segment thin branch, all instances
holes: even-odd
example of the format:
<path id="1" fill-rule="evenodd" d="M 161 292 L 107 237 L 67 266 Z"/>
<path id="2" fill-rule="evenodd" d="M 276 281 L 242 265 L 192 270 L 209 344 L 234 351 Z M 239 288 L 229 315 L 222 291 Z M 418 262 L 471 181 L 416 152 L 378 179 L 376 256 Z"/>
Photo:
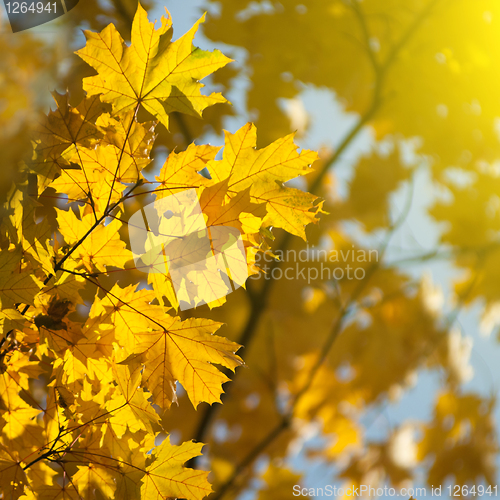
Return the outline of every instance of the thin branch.
<path id="1" fill-rule="evenodd" d="M 432 10 L 441 0 L 431 0 L 427 5 L 415 19 L 408 29 L 399 40 L 392 48 L 383 64 L 379 65 L 376 61 L 371 59 L 375 72 L 375 84 L 371 104 L 341 143 L 336 151 L 325 162 L 321 171 L 310 187 L 310 192 L 315 193 L 321 187 L 323 179 L 332 166 L 336 164 L 340 156 L 365 125 L 372 119 L 383 103 L 382 91 L 386 76 L 397 58 L 400 52 L 416 32 L 420 26 L 430 14 Z M 354 9 L 359 20 L 364 18 L 361 12 L 358 7 Z M 369 36 L 367 29 L 362 27 L 362 32 L 366 31 L 365 36 Z"/>
<path id="2" fill-rule="evenodd" d="M 255 461 L 262 452 L 281 435 L 282 432 L 290 427 L 290 420 L 285 416 L 251 451 L 235 469 L 227 481 L 222 486 L 218 488 L 216 493 L 211 498 L 211 500 L 219 500 L 233 485 L 242 472 Z"/>
<path id="3" fill-rule="evenodd" d="M 134 115 L 131 119 L 124 141 L 123 146 L 120 152 L 120 156 L 119 156 L 116 169 L 113 178 L 108 199 L 106 205 L 104 212 L 106 213 L 112 197 L 115 183 L 116 179 L 117 178 L 125 150 L 127 145 L 127 141 L 129 141 L 130 134 L 137 116 L 141 103 L 140 99 L 136 106 L 135 110 Z M 132 149 L 130 143 L 129 145 L 132 152 Z"/>
<path id="4" fill-rule="evenodd" d="M 23 470 L 26 470 L 33 465 L 42 460 L 48 458 L 53 454 L 56 444 L 60 438 L 62 433 L 65 429 L 60 427 L 58 433 L 57 437 L 53 440 L 52 444 L 49 450 L 32 461 L 27 464 L 27 465 L 23 467 Z"/>
<path id="5" fill-rule="evenodd" d="M 364 13 L 363 14 L 361 6 L 357 0 L 351 0 L 350 5 L 356 16 L 361 29 L 363 35 L 365 48 L 368 56 L 372 65 L 372 66 L 376 76 L 379 71 L 379 63 L 377 59 L 374 51 L 371 46 L 371 38 L 369 30 Z"/>
<path id="6" fill-rule="evenodd" d="M 55 446 L 59 440 L 67 435 L 72 433 L 76 430 L 81 429 L 95 421 L 110 414 L 115 411 L 117 411 L 129 404 L 129 401 L 125 401 L 127 402 L 118 407 L 111 410 L 108 410 L 104 413 L 95 417 L 84 423 L 70 428 L 63 428 L 59 427 L 59 429 L 57 437 L 50 441 L 43 447 L 39 451 L 50 445 L 50 449 L 49 450 L 30 462 L 25 466 L 24 465 L 23 470 L 27 470 L 31 466 L 44 459 L 48 459 L 54 454 L 59 453 L 59 451 L 55 450 Z M 69 445 L 69 447 L 74 445 L 78 438 Z M 29 454 L 25 459 L 30 456 Z"/>
<path id="7" fill-rule="evenodd" d="M 404 264 L 418 264 L 436 259 L 443 259 L 447 260 L 452 258 L 456 258 L 467 254 L 476 255 L 479 257 L 483 257 L 490 252 L 500 249 L 500 241 L 493 241 L 480 246 L 465 246 L 447 249 L 443 250 L 437 249 L 430 250 L 422 253 L 389 261 L 387 265 L 392 267 L 396 266 L 400 266 Z"/>

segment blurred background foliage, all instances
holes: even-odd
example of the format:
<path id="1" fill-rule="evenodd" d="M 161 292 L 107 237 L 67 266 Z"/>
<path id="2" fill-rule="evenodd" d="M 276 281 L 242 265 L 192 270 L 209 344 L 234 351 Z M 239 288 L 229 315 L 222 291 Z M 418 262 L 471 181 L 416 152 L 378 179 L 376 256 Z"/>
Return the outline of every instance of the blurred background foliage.
<path id="1" fill-rule="evenodd" d="M 274 251 L 283 250 L 284 260 L 264 262 L 268 273 L 227 297 L 227 305 L 209 312 L 206 305 L 193 313 L 227 322 L 223 334 L 245 346 L 240 352 L 249 368 L 239 370 L 225 389 L 224 405 L 200 406 L 196 413 L 185 398 L 162 416 L 174 442 L 195 439 L 207 443 L 203 458 L 193 465 L 211 469 L 216 498 L 291 498 L 294 483 L 318 488 L 327 484 L 384 486 L 496 485 L 498 477 L 498 436 L 500 416 L 496 403 L 500 350 L 496 341 L 500 316 L 500 4 L 495 0 L 365 0 L 197 1 L 149 0 L 142 4 L 159 18 L 165 6 L 173 12 L 176 36 L 182 34 L 176 16 L 187 25 L 207 10 L 209 15 L 196 42 L 203 48 L 217 47 L 236 61 L 207 81 L 207 90 L 220 90 L 235 104 L 210 107 L 202 120 L 176 115 L 169 132 L 159 128 L 149 172 L 153 176 L 171 150 L 184 150 L 192 141 L 222 144 L 222 128 L 233 132 L 249 119 L 257 124 L 259 147 L 295 131 L 301 148 L 321 148 L 321 159 L 305 183 L 296 186 L 324 197 L 326 213 L 318 226 L 308 229 L 308 242 L 276 232 Z M 80 28 L 99 30 L 112 21 L 126 39 L 137 4 L 135 0 L 81 0 L 79 6 L 57 21 L 23 33 L 11 34 L 3 10 L 0 24 L 0 197 L 5 201 L 12 183 L 31 186 L 25 165 L 30 161 L 31 144 L 51 103 L 50 90 L 69 91 L 73 106 L 83 98 L 81 79 L 93 73 L 72 51 L 84 45 Z M 38 199 L 38 213 L 55 223 L 55 195 L 47 189 Z M 332 257 L 356 251 L 376 251 L 378 258 L 360 262 Z M 297 266 L 318 279 L 272 279 Z M 130 271 L 120 273 L 120 286 L 144 279 L 144 275 Z M 363 279 L 347 279 L 347 265 L 362 269 Z M 344 278 L 332 279 L 323 269 L 344 271 Z M 330 257 L 324 262 L 314 257 L 319 248 Z M 299 258 L 301 250 L 309 253 L 308 262 Z"/>

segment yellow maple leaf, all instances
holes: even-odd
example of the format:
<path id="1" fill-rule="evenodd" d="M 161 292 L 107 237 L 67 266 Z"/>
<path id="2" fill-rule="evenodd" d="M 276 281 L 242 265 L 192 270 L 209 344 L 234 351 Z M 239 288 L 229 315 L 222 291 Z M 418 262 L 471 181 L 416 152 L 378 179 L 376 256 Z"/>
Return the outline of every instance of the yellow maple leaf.
<path id="1" fill-rule="evenodd" d="M 103 496 L 105 498 L 113 498 L 116 488 L 116 484 L 114 480 L 115 475 L 109 468 L 102 466 L 92 464 L 86 465 L 77 465 L 77 472 L 72 477 L 72 481 L 79 493 L 79 497 L 88 500 L 95 498 L 95 490 L 99 491 Z"/>
<path id="2" fill-rule="evenodd" d="M 22 253 L 20 249 L 12 251 L 2 251 L 0 257 L 0 302 L 4 308 L 15 303 L 20 303 L 33 305 L 35 296 L 39 291 L 42 286 L 42 284 L 30 270 L 22 269 L 21 263 Z"/>
<path id="3" fill-rule="evenodd" d="M 127 428 L 133 433 L 143 429 L 153 435 L 152 423 L 158 423 L 158 415 L 148 401 L 149 393 L 145 393 L 140 387 L 142 365 L 138 364 L 131 364 L 130 366 L 113 364 L 113 373 L 118 386 L 115 395 L 106 402 L 106 409 L 111 412 L 110 424 L 116 436 L 121 439 Z"/>
<path id="4" fill-rule="evenodd" d="M 156 322 L 165 319 L 165 308 L 150 303 L 156 298 L 154 293 L 150 290 L 136 290 L 137 284 L 122 288 L 116 283 L 105 298 L 96 297 L 83 331 L 87 337 L 91 337 L 93 332 L 97 332 L 100 337 L 106 335 L 108 331 L 112 330 L 117 340 L 124 348 L 124 354 L 115 353 L 117 362 L 121 361 L 136 350 L 136 332 L 146 331 L 159 326 Z"/>
<path id="5" fill-rule="evenodd" d="M 139 123 L 136 119 L 135 115 L 133 111 L 129 111 L 121 116 L 119 120 L 114 118 L 108 113 L 104 113 L 96 120 L 96 124 L 104 135 L 101 141 L 103 145 L 109 144 L 114 146 L 127 155 L 133 158 L 136 165 L 140 163 L 139 171 L 150 162 L 149 156 L 154 142 L 155 136 L 154 132 L 155 126 L 155 122 L 149 122 Z"/>
<path id="6" fill-rule="evenodd" d="M 7 228 L 10 234 L 12 243 L 21 244 L 23 250 L 29 255 L 26 255 L 27 261 L 30 257 L 42 266 L 43 270 L 48 273 L 53 273 L 53 265 L 52 261 L 54 253 L 50 241 L 52 237 L 52 231 L 50 225 L 46 219 L 37 222 L 36 209 L 41 206 L 39 202 L 25 192 L 17 190 L 10 197 L 8 204 L 10 216 L 3 221 Z"/>
<path id="7" fill-rule="evenodd" d="M 0 423 L 1 435 L 8 438 L 9 440 L 17 438 L 28 433 L 33 437 L 39 430 L 34 419 L 40 412 L 40 408 L 35 408 L 26 402 L 21 396 L 27 396 L 29 387 L 28 382 L 29 375 L 34 378 L 38 376 L 42 371 L 37 363 L 33 361 L 29 361 L 29 356 L 15 351 L 7 361 L 3 361 L 4 365 L 0 370 L 0 407 L 6 411 L 0 415 Z"/>
<path id="8" fill-rule="evenodd" d="M 215 159 L 215 157 L 220 148 L 207 145 L 199 146 L 192 143 L 185 151 L 178 153 L 173 152 L 169 155 L 158 176 L 156 178 L 160 185 L 155 190 L 157 200 L 181 190 L 208 184 L 208 179 L 199 174 L 200 171 L 207 167 L 208 162 Z"/>
<path id="9" fill-rule="evenodd" d="M 102 216 L 109 205 L 115 203 L 121 199 L 126 183 L 134 183 L 144 178 L 139 171 L 150 162 L 143 160 L 138 163 L 132 155 L 123 155 L 122 150 L 112 144 L 91 149 L 80 147 L 71 158 L 72 163 L 79 166 L 79 169 L 63 170 L 60 176 L 49 185 L 57 191 L 67 195 L 69 202 L 88 198 L 90 204 L 98 216 Z M 87 208 L 87 212 L 92 211 Z"/>
<path id="10" fill-rule="evenodd" d="M 258 233 L 266 213 L 266 204 L 253 203 L 250 196 L 250 187 L 238 192 L 235 196 L 231 197 L 227 203 L 225 201 L 227 194 L 229 183 L 228 178 L 223 181 L 211 185 L 204 189 L 200 197 L 200 205 L 205 216 L 209 227 L 218 226 L 228 226 L 238 228 L 243 235 Z"/>
<path id="11" fill-rule="evenodd" d="M 81 220 L 77 218 L 72 210 L 67 211 L 56 209 L 58 213 L 59 230 L 68 244 L 74 244 L 82 240 L 76 251 L 71 257 L 72 260 L 80 258 L 82 262 L 91 273 L 94 267 L 103 272 L 106 270 L 106 266 L 115 266 L 120 268 L 124 267 L 126 262 L 131 259 L 131 253 L 125 248 L 126 244 L 120 238 L 118 231 L 122 224 L 119 220 L 114 220 L 105 226 L 101 224 L 95 226 L 95 217 L 91 214 L 83 215 L 83 210 L 81 210 Z"/>
<path id="12" fill-rule="evenodd" d="M 175 383 L 178 379 L 196 408 L 200 402 L 219 403 L 223 384 L 229 380 L 215 365 L 223 366 L 232 370 L 242 364 L 242 360 L 234 353 L 240 346 L 222 337 L 213 335 L 213 332 L 219 329 L 221 324 L 207 319 L 193 318 L 183 321 L 176 317 L 167 316 L 162 323 L 163 331 L 140 332 L 137 334 L 138 344 L 135 350 L 145 357 L 145 380 L 153 395 L 155 402 L 162 407 L 168 407 L 171 401 L 175 401 Z"/>
<path id="13" fill-rule="evenodd" d="M 52 485 L 44 484 L 36 485 L 36 491 L 32 491 L 28 490 L 25 495 L 19 497 L 19 500 L 81 500 L 82 498 L 75 486 L 71 484 L 64 484 L 61 486 L 56 483 Z"/>
<path id="14" fill-rule="evenodd" d="M 36 155 L 32 168 L 39 176 L 38 186 L 40 194 L 61 170 L 70 167 L 69 163 L 63 154 L 69 150 L 74 153 L 76 145 L 89 147 L 94 140 L 100 138 L 102 135 L 95 123 L 98 116 L 103 112 L 105 107 L 96 95 L 85 99 L 74 109 L 69 103 L 69 95 L 53 92 L 53 97 L 57 105 L 57 110 L 49 112 L 47 118 L 40 124 L 37 143 L 35 151 Z"/>
<path id="15" fill-rule="evenodd" d="M 167 498 L 184 498 L 188 500 L 200 500 L 212 492 L 211 487 L 207 480 L 208 472 L 189 469 L 182 466 L 184 463 L 192 458 L 201 454 L 202 443 L 186 442 L 179 446 L 171 445 L 168 438 L 154 451 L 154 458 L 151 464 L 147 467 L 145 476 L 142 480 L 141 495 L 141 500 L 159 500 Z"/>
<path id="16" fill-rule="evenodd" d="M 264 225 L 280 227 L 293 234 L 300 236 L 305 240 L 305 225 L 318 221 L 317 216 L 321 209 L 321 203 L 315 205 L 316 196 L 284 185 L 285 182 L 299 176 L 312 172 L 310 165 L 319 158 L 316 152 L 305 150 L 299 154 L 293 140 L 295 135 L 291 134 L 262 149 L 256 150 L 257 132 L 253 124 L 249 123 L 233 134 L 225 131 L 225 146 L 222 160 L 209 162 L 208 168 L 215 183 L 228 179 L 228 196 L 233 197 L 240 192 L 250 188 L 250 199 L 254 204 L 266 203 L 267 215 L 264 221 Z"/>
<path id="17" fill-rule="evenodd" d="M 4 498 L 18 498 L 19 494 L 23 492 L 23 488 L 27 483 L 26 474 L 23 469 L 21 462 L 16 453 L 11 451 L 0 443 L 0 492 Z"/>
<path id="18" fill-rule="evenodd" d="M 115 114 L 127 111 L 142 106 L 168 128 L 168 113 L 175 111 L 201 116 L 202 111 L 208 106 L 227 101 L 219 94 L 214 93 L 209 96 L 203 96 L 199 91 L 203 85 L 198 81 L 227 64 L 230 60 L 219 51 L 209 52 L 193 47 L 192 41 L 200 23 L 204 21 L 204 15 L 189 32 L 175 42 L 171 42 L 172 31 L 170 15 L 163 17 L 161 27 L 155 31 L 155 24 L 148 21 L 147 14 L 139 3 L 132 27 L 131 46 L 126 46 L 122 38 L 112 23 L 100 33 L 85 31 L 87 45 L 76 53 L 98 71 L 98 75 L 84 79 L 84 88 L 89 95 L 102 94 L 101 99 L 106 102 L 111 103 Z"/>
<path id="19" fill-rule="evenodd" d="M 155 292 L 148 290 L 136 290 L 136 286 L 130 286 L 123 289 L 116 284 L 104 299 L 96 298 L 84 330 L 87 337 L 94 331 L 101 335 L 113 330 L 114 340 L 121 348 L 114 351 L 117 362 L 135 362 L 137 358 L 144 364 L 143 383 L 153 395 L 153 401 L 162 408 L 166 408 L 176 401 L 175 384 L 178 380 L 188 394 L 192 403 L 195 407 L 201 402 L 219 402 L 223 384 L 230 379 L 214 365 L 219 365 L 233 370 L 243 362 L 235 353 L 240 346 L 223 337 L 212 335 L 222 324 L 207 319 L 193 318 L 183 321 L 178 317 L 169 316 L 165 307 L 149 303 L 155 298 Z M 123 395 L 132 393 L 123 382 Z"/>

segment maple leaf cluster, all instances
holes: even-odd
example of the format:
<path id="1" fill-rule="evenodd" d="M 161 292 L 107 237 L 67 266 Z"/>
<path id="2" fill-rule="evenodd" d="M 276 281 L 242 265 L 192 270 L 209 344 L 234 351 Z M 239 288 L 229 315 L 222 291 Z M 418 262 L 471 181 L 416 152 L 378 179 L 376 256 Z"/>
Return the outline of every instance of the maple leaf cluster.
<path id="1" fill-rule="evenodd" d="M 317 153 L 297 150 L 291 134 L 262 149 L 256 149 L 256 127 L 249 123 L 233 134 L 226 131 L 222 158 L 216 158 L 221 148 L 192 144 L 184 151 L 170 153 L 154 181 L 145 176 L 159 123 L 168 128 L 170 113 L 177 112 L 200 116 L 206 107 L 226 101 L 220 94 L 203 95 L 201 80 L 231 61 L 218 51 L 208 52 L 192 46 L 198 23 L 180 39 L 173 41 L 171 16 L 162 17 L 159 29 L 149 22 L 145 10 L 139 5 L 132 26 L 130 46 L 126 44 L 112 23 L 99 33 L 86 31 L 87 45 L 76 53 L 98 72 L 82 81 L 86 95 L 79 105 L 72 107 L 68 94 L 53 93 L 57 108 L 49 112 L 35 134 L 32 160 L 26 164 L 34 183 L 10 188 L 1 227 L 0 299 L 0 499 L 100 498 L 143 499 L 178 498 L 201 499 L 212 491 L 205 472 L 183 466 L 201 453 L 202 443 L 187 441 L 177 446 L 171 444 L 161 416 L 178 400 L 179 382 L 192 405 L 220 402 L 227 374 L 243 363 L 236 343 L 216 334 L 222 324 L 211 319 L 179 317 L 179 301 L 168 273 L 151 272 L 141 280 L 126 234 L 127 205 L 166 197 L 190 189 L 196 190 L 205 222 L 210 228 L 229 227 L 240 232 L 249 275 L 257 273 L 256 254 L 268 251 L 267 237 L 274 226 L 305 239 L 305 226 L 317 222 L 321 206 L 314 195 L 283 185 L 287 180 L 309 173 Z M 54 219 L 37 215 L 43 198 L 55 196 Z M 116 277 L 137 276 L 136 283 L 122 284 Z M 147 111 L 156 121 L 138 121 Z M 224 304 L 224 297 L 208 304 L 212 308 Z"/>
<path id="2" fill-rule="evenodd" d="M 87 0 L 57 22 L 47 38 L 34 31 L 0 37 L 0 217 L 0 289 L 2 333 L 0 337 L 0 498 L 57 498 L 200 497 L 210 490 L 203 469 L 210 470 L 211 500 L 254 496 L 259 499 L 289 499 L 297 491 L 315 492 L 331 482 L 345 488 L 428 486 L 462 486 L 473 495 L 491 496 L 498 481 L 498 429 L 494 338 L 479 338 L 478 333 L 499 332 L 499 123 L 500 8 L 497 0 L 405 0 L 238 2 L 231 0 L 203 0 L 210 22 L 198 23 L 185 37 L 173 42 L 170 16 L 152 26 L 135 0 Z M 214 44 L 222 42 L 226 56 L 193 48 L 191 43 L 197 27 Z M 81 26 L 94 30 L 77 58 L 73 52 Z M 57 109 L 38 119 L 53 103 L 46 88 L 70 89 L 64 94 L 54 93 Z M 189 238 L 179 238 L 186 228 L 175 224 L 170 211 L 191 224 Z M 219 94 L 204 93 L 200 80 L 234 100 L 234 108 Z M 200 143 L 204 133 L 225 143 L 224 149 Z M 308 151 L 297 152 L 296 139 L 312 148 L 325 143 L 318 154 Z M 214 248 L 232 263 L 206 260 Z M 240 122 L 224 137 L 221 124 Z M 148 9 L 163 6 L 152 0 L 141 4 Z M 181 8 L 188 17 L 193 9 L 184 1 Z M 357 268 L 357 277 L 349 280 L 349 266 Z M 236 239 L 237 253 L 226 249 Z"/>

